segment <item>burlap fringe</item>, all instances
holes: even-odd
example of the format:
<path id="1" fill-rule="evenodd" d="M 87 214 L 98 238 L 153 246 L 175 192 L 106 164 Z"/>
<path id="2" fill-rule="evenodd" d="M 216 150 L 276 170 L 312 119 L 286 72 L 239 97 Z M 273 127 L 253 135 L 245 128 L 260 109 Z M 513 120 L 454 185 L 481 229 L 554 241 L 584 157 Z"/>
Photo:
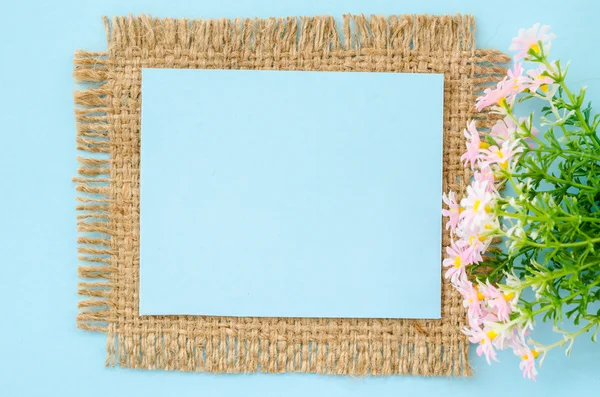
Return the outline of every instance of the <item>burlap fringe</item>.
<path id="1" fill-rule="evenodd" d="M 110 233 L 108 220 L 110 216 L 109 179 L 110 168 L 107 111 L 109 91 L 105 88 L 107 76 L 108 61 L 107 54 L 78 51 L 75 55 L 75 68 L 73 74 L 75 81 L 88 84 L 87 88 L 74 93 L 76 127 L 77 133 L 77 149 L 85 154 L 78 157 L 79 165 L 78 176 L 73 179 L 77 184 L 76 189 L 79 193 L 77 206 L 78 244 L 79 259 L 82 263 L 78 270 L 79 277 L 85 281 L 79 282 L 79 294 L 86 297 L 78 302 L 79 312 L 77 318 L 77 326 L 82 329 L 106 332 L 110 313 L 111 278 L 113 271 L 110 260 Z"/>
<path id="2" fill-rule="evenodd" d="M 274 58 L 285 56 L 289 52 L 313 52 L 320 56 L 327 55 L 332 51 L 349 51 L 347 55 L 352 56 L 361 50 L 372 55 L 411 51 L 441 52 L 450 51 L 457 53 L 463 51 L 471 52 L 475 49 L 474 32 L 474 19 L 471 15 L 441 16 L 415 15 L 383 16 L 343 15 L 343 25 L 340 32 L 333 16 L 297 17 L 259 19 L 228 19 L 198 20 L 158 18 L 143 15 L 138 17 L 122 17 L 104 18 L 110 45 L 109 52 L 130 51 L 140 51 L 144 48 L 160 48 L 160 57 L 167 56 L 174 51 L 191 50 L 196 54 L 214 51 L 233 57 L 238 53 L 269 53 L 276 47 L 279 53 L 273 53 Z"/>
<path id="3" fill-rule="evenodd" d="M 469 344 L 465 338 L 424 335 L 421 327 L 416 323 L 419 339 L 409 335 L 398 343 L 357 340 L 352 343 L 337 341 L 335 335 L 327 335 L 319 341 L 281 339 L 276 342 L 269 341 L 268 335 L 277 329 L 252 328 L 247 330 L 223 327 L 223 332 L 201 337 L 170 326 L 187 317 L 150 317 L 144 324 L 144 333 L 119 331 L 116 315 L 112 314 L 115 270 L 111 264 L 111 237 L 116 231 L 110 229 L 111 203 L 109 192 L 110 175 L 108 110 L 111 92 L 106 86 L 109 66 L 125 63 L 134 55 L 146 56 L 144 48 L 152 48 L 157 60 L 165 59 L 167 68 L 169 58 L 208 53 L 233 59 L 231 68 L 244 69 L 248 60 L 255 60 L 271 50 L 272 61 L 277 61 L 298 53 L 313 60 L 327 57 L 334 51 L 339 58 L 370 55 L 400 56 L 405 62 L 427 62 L 419 57 L 419 52 L 442 53 L 478 60 L 475 64 L 462 65 L 475 80 L 476 92 L 471 101 L 507 71 L 501 64 L 510 59 L 496 50 L 476 50 L 474 38 L 474 20 L 472 16 L 445 16 L 407 15 L 386 17 L 345 14 L 341 28 L 331 16 L 258 19 L 211 20 L 157 19 L 147 16 L 105 18 L 109 46 L 107 53 L 76 52 L 74 79 L 89 86 L 75 93 L 77 132 L 77 148 L 83 152 L 77 179 L 78 200 L 79 260 L 79 276 L 86 281 L 79 283 L 79 294 L 87 297 L 79 303 L 78 328 L 108 333 L 108 364 L 135 368 L 219 372 L 310 372 L 334 374 L 375 375 L 407 374 L 418 375 L 472 375 L 467 353 Z M 478 118 L 481 126 L 489 127 L 495 118 L 483 113 Z M 269 59 L 264 59 L 265 69 L 269 69 Z M 473 108 L 463 110 L 474 115 Z M 394 330 L 389 329 L 390 341 Z M 334 70 L 343 70 L 342 64 Z"/>
<path id="4" fill-rule="evenodd" d="M 223 324 L 223 330 L 211 336 L 200 337 L 185 331 L 174 329 L 159 319 L 154 326 L 148 328 L 143 335 L 118 332 L 110 325 L 107 367 L 117 365 L 128 368 L 152 370 L 172 370 L 194 372 L 237 373 L 250 373 L 259 372 L 274 373 L 297 372 L 333 375 L 378 376 L 401 375 L 436 376 L 471 376 L 472 372 L 468 359 L 469 342 L 465 339 L 451 338 L 444 340 L 419 340 L 409 337 L 399 343 L 390 343 L 386 339 L 373 341 L 362 337 L 349 342 L 340 341 L 338 335 L 329 334 L 317 341 L 310 341 L 308 336 L 315 329 L 305 329 L 305 338 L 287 339 L 284 333 L 278 341 L 272 341 L 272 334 L 281 331 L 267 327 L 251 330 L 226 328 L 227 324 Z M 177 318 L 171 318 L 175 327 L 177 326 Z M 391 328 L 388 338 L 393 339 Z"/>

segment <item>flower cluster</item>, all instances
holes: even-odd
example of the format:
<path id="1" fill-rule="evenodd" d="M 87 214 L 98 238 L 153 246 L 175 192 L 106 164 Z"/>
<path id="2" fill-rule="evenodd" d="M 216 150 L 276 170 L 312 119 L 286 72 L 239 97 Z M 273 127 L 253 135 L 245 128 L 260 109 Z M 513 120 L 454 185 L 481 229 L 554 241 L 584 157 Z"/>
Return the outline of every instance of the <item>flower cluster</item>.
<path id="1" fill-rule="evenodd" d="M 521 360 L 521 367 L 524 377 L 534 380 L 537 374 L 536 359 L 554 346 L 545 346 L 527 339 L 533 328 L 533 317 L 541 311 L 549 312 L 557 308 L 533 310 L 536 303 L 523 302 L 522 293 L 527 286 L 538 292 L 547 290 L 547 285 L 543 283 L 554 265 L 547 261 L 547 267 L 539 265 L 532 254 L 545 255 L 544 234 L 551 235 L 556 232 L 543 223 L 546 212 L 536 210 L 536 188 L 542 179 L 552 181 L 552 175 L 544 164 L 560 156 L 559 149 L 553 143 L 552 150 L 559 154 L 552 158 L 547 145 L 538 138 L 538 131 L 533 124 L 533 116 L 519 119 L 514 112 L 518 97 L 543 99 L 550 104 L 548 112 L 554 114 L 557 120 L 552 125 L 566 124 L 565 120 L 575 116 L 573 111 L 560 114 L 561 101 L 559 97 L 565 74 L 558 63 L 550 63 L 546 58 L 554 35 L 548 33 L 549 27 L 537 24 L 529 29 L 521 29 L 509 49 L 516 51 L 514 66 L 494 88 L 486 89 L 481 97 L 477 98 L 475 106 L 478 111 L 486 109 L 503 117 L 490 130 L 479 131 L 474 120 L 465 128 L 466 150 L 461 159 L 474 175 L 464 197 L 459 198 L 454 191 L 443 195 L 444 208 L 442 212 L 447 219 L 446 228 L 450 231 L 451 243 L 446 249 L 446 257 L 443 261 L 445 276 L 461 294 L 468 316 L 468 327 L 463 330 L 470 341 L 478 345 L 476 354 L 485 356 L 488 362 L 497 361 L 497 350 L 511 349 Z M 496 259 L 495 276 L 473 277 L 470 269 L 481 268 L 491 258 Z M 532 263 L 520 277 L 513 269 L 514 259 L 522 254 Z M 498 239 L 505 239 L 510 254 L 494 254 L 492 247 Z M 517 193 L 517 197 L 504 197 L 502 190 L 508 182 Z M 561 243 L 557 247 L 569 253 L 575 243 Z M 600 324 L 595 318 L 588 316 L 590 327 Z M 525 70 L 523 61 L 534 63 L 536 67 Z M 591 143 L 584 144 L 596 149 L 594 140 L 598 137 L 590 135 Z M 537 181 L 522 176 L 532 174 L 539 174 Z M 570 335 L 557 345 L 573 340 L 574 336 Z M 551 213 L 547 219 L 555 223 Z M 596 227 L 599 220 L 589 222 Z M 563 128 L 567 137 L 570 132 Z"/>
<path id="2" fill-rule="evenodd" d="M 477 344 L 477 355 L 484 355 L 489 363 L 496 359 L 496 350 L 510 347 L 522 360 L 522 366 L 525 376 L 535 380 L 536 370 L 534 361 L 540 353 L 529 347 L 525 340 L 528 333 L 528 326 L 516 327 L 505 326 L 510 320 L 510 315 L 515 309 L 518 297 L 515 292 L 502 290 L 488 281 L 476 283 L 470 281 L 466 271 L 466 267 L 483 262 L 485 253 L 490 246 L 500 227 L 500 220 L 493 210 L 501 199 L 496 180 L 502 178 L 502 174 L 510 169 L 515 159 L 521 154 L 526 143 L 520 129 L 518 122 L 507 116 L 495 124 L 488 136 L 491 143 L 481 140 L 481 135 L 472 120 L 465 130 L 467 151 L 461 158 L 474 172 L 473 180 L 467 188 L 465 197 L 458 201 L 454 192 L 442 195 L 447 208 L 441 211 L 448 219 L 445 227 L 450 230 L 452 241 L 446 249 L 447 256 L 442 265 L 447 268 L 445 275 L 462 295 L 464 306 L 467 310 L 469 327 L 464 330 L 470 341 Z M 485 97 L 498 95 L 493 91 L 487 91 L 485 95 L 478 103 L 488 99 Z"/>

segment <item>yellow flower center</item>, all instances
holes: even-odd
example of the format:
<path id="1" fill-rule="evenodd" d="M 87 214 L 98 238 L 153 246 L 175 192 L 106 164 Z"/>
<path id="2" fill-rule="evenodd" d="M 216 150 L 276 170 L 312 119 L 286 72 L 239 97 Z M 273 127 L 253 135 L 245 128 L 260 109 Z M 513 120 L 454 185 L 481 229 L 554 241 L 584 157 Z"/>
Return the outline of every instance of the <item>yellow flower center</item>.
<path id="1" fill-rule="evenodd" d="M 532 350 L 531 352 L 534 359 L 537 359 L 539 357 L 540 353 L 535 350 Z M 524 360 L 528 360 L 529 359 L 529 355 L 524 355 L 520 357 Z"/>
<path id="2" fill-rule="evenodd" d="M 461 258 L 460 256 L 456 256 L 454 259 L 454 268 L 460 268 L 462 263 Z"/>
<path id="3" fill-rule="evenodd" d="M 505 162 L 500 162 L 499 164 L 501 168 L 506 169 L 508 166 L 508 161 L 503 161 Z M 504 159 L 504 156 L 502 152 L 498 150 L 499 151 L 494 152 L 498 157 L 500 159 Z"/>
<path id="4" fill-rule="evenodd" d="M 517 78 L 513 78 L 513 88 L 514 90 L 518 90 L 519 88 L 519 79 Z"/>
<path id="5" fill-rule="evenodd" d="M 506 108 L 508 108 L 508 104 L 506 100 L 506 98 L 502 97 L 497 102 L 499 106 Z"/>
<path id="6" fill-rule="evenodd" d="M 474 288 L 477 292 L 477 297 L 479 301 L 484 300 L 485 297 L 484 296 L 478 289 L 478 286 L 476 285 L 475 284 Z"/>
<path id="7" fill-rule="evenodd" d="M 488 337 L 491 341 L 495 339 L 498 335 L 494 330 L 491 330 L 486 333 Z M 481 342 L 481 344 L 485 343 L 485 339 L 482 339 Z"/>
<path id="8" fill-rule="evenodd" d="M 491 230 L 493 229 L 493 225 L 491 224 L 485 224 L 484 227 L 486 230 Z"/>
<path id="9" fill-rule="evenodd" d="M 488 205 L 487 204 L 484 208 L 487 213 L 490 213 L 492 210 L 492 208 Z"/>
<path id="10" fill-rule="evenodd" d="M 511 292 L 507 294 L 504 294 L 504 298 L 507 302 L 508 301 L 512 300 L 515 296 L 516 295 L 512 292 Z"/>
<path id="11" fill-rule="evenodd" d="M 548 92 L 549 89 L 548 84 L 542 84 L 541 86 L 540 84 L 540 88 L 544 93 Z"/>
<path id="12" fill-rule="evenodd" d="M 530 45 L 529 51 L 533 52 L 535 54 L 539 54 L 540 52 L 540 48 L 538 43 L 536 43 L 531 46 Z"/>
<path id="13" fill-rule="evenodd" d="M 468 239 L 470 245 L 473 246 L 478 242 L 484 242 L 485 240 L 485 238 L 481 236 L 473 235 L 469 237 L 469 241 Z"/>
<path id="14" fill-rule="evenodd" d="M 480 142 L 480 146 L 479 144 L 480 149 L 486 149 L 490 147 L 490 146 L 491 145 L 486 142 Z"/>
<path id="15" fill-rule="evenodd" d="M 481 205 L 481 201 L 479 200 L 475 200 L 474 205 L 473 203 L 473 207 L 474 211 L 478 211 L 479 206 Z"/>

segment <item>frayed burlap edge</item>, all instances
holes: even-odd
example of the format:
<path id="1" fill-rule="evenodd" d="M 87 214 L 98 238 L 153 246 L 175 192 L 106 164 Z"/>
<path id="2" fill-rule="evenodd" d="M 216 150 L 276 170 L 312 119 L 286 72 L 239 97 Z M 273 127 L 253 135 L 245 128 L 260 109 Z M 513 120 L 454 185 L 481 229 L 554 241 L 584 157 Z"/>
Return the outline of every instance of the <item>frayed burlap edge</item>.
<path id="1" fill-rule="evenodd" d="M 140 82 L 122 77 L 133 76 L 140 67 L 167 67 L 354 71 L 431 71 L 460 77 L 456 83 L 461 93 L 446 90 L 444 123 L 444 190 L 463 191 L 470 174 L 459 165 L 457 144 L 462 145 L 462 129 L 467 118 L 476 118 L 482 127 L 489 127 L 496 117 L 487 113 L 475 114 L 472 105 L 475 97 L 505 72 L 506 55 L 494 50 L 475 50 L 474 21 L 471 16 L 449 16 L 405 15 L 388 17 L 345 15 L 340 32 L 333 17 L 319 17 L 219 20 L 157 19 L 145 16 L 105 19 L 109 46 L 106 53 L 76 52 L 74 75 L 76 81 L 88 84 L 87 88 L 75 93 L 77 132 L 77 147 L 82 153 L 77 177 L 78 203 L 79 258 L 80 294 L 85 297 L 78 304 L 77 326 L 83 329 L 108 333 L 108 364 L 135 368 L 219 372 L 311 372 L 332 374 L 373 375 L 409 374 L 414 375 L 469 375 L 468 342 L 460 332 L 465 319 L 461 300 L 445 280 L 443 287 L 442 320 L 334 319 L 244 318 L 187 316 L 139 316 L 137 309 L 138 298 L 139 235 L 131 231 L 139 220 L 139 185 L 123 180 L 123 174 L 136 178 L 139 152 L 121 152 L 124 131 L 139 135 L 135 121 Z M 120 108 L 133 108 L 133 126 L 127 128 Z M 444 233 L 444 246 L 450 237 Z"/>
<path id="2" fill-rule="evenodd" d="M 114 271 L 111 262 L 109 219 L 111 210 L 109 192 L 110 159 L 109 155 L 107 101 L 110 94 L 105 88 L 107 77 L 108 60 L 105 53 L 78 51 L 75 56 L 75 68 L 73 74 L 75 81 L 89 85 L 87 89 L 74 92 L 75 112 L 77 135 L 77 149 L 83 154 L 77 158 L 79 163 L 76 189 L 79 193 L 77 209 L 78 243 L 78 259 L 83 262 L 78 268 L 78 276 L 86 282 L 79 282 L 79 294 L 86 297 L 78 302 L 77 327 L 87 330 L 106 332 L 110 309 L 115 307 L 109 301 Z"/>

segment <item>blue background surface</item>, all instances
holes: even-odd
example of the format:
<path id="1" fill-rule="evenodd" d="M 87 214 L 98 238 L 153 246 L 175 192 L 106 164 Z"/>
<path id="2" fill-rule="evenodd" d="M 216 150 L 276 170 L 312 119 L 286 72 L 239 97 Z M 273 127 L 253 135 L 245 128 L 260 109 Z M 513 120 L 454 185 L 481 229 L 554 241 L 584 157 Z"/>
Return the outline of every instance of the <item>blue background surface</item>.
<path id="1" fill-rule="evenodd" d="M 473 13 L 478 23 L 477 46 L 506 49 L 519 28 L 538 22 L 550 24 L 559 37 L 552 47 L 553 55 L 573 60 L 569 81 L 574 85 L 589 85 L 589 99 L 600 105 L 598 4 L 595 0 L 567 2 L 507 0 L 500 2 L 428 0 L 421 1 L 295 0 L 199 1 L 105 0 L 90 2 L 75 1 L 49 2 L 16 1 L 3 3 L 3 19 L 0 25 L 0 93 L 0 130 L 2 153 L 0 157 L 0 200 L 2 215 L 0 219 L 0 300 L 0 393 L 4 396 L 218 396 L 389 396 L 422 395 L 478 397 L 517 395 L 564 396 L 596 396 L 600 387 L 600 345 L 582 339 L 576 343 L 570 360 L 557 352 L 549 356 L 536 384 L 521 380 L 516 359 L 509 354 L 500 355 L 501 363 L 491 367 L 473 354 L 474 377 L 466 379 L 400 377 L 378 378 L 329 377 L 306 374 L 222 376 L 210 374 L 151 372 L 104 368 L 106 336 L 75 329 L 77 276 L 75 210 L 75 191 L 70 179 L 76 171 L 75 131 L 72 107 L 72 56 L 76 48 L 100 51 L 107 45 L 99 16 L 142 12 L 164 17 L 205 17 L 272 16 L 356 13 Z M 550 337 L 549 327 L 539 326 L 538 331 Z"/>
<path id="2" fill-rule="evenodd" d="M 142 69 L 142 90 L 140 232 L 140 315 L 169 314 L 282 317 L 441 318 L 441 220 L 439 197 L 442 190 L 443 74 Z M 421 186 L 419 194 L 411 194 L 411 186 Z M 405 172 L 420 163 L 420 172 Z"/>

